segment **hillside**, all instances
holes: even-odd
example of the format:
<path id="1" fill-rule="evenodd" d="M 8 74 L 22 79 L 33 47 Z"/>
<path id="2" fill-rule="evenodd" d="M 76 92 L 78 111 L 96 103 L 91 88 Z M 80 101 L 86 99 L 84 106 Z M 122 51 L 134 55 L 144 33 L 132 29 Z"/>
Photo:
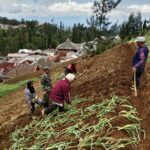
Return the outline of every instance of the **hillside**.
<path id="1" fill-rule="evenodd" d="M 66 113 L 57 115 L 56 111 L 43 119 L 40 117 L 32 121 L 27 115 L 27 107 L 22 97 L 23 93 L 23 90 L 18 91 L 3 99 L 0 103 L 0 137 L 3 147 L 14 149 L 30 148 L 33 149 L 70 149 L 75 150 L 79 149 L 83 150 L 87 149 L 100 150 L 106 149 L 111 150 L 115 150 L 119 149 L 130 150 L 134 149 L 139 150 L 146 150 L 150 149 L 150 145 L 149 108 L 150 110 L 149 91 L 150 85 L 148 82 L 150 75 L 150 64 L 148 63 L 146 68 L 146 72 L 143 77 L 142 86 L 138 98 L 135 98 L 133 93 L 130 90 L 132 76 L 131 59 L 134 53 L 135 45 L 133 44 L 125 44 L 116 47 L 103 53 L 103 54 L 99 56 L 83 57 L 77 60 L 79 68 L 79 73 L 85 73 L 75 81 L 72 86 L 72 97 L 73 99 L 72 106 L 67 106 L 68 110 Z M 54 82 L 61 77 L 63 67 L 61 66 L 52 70 L 52 78 Z M 41 96 L 39 81 L 35 84 L 39 94 Z M 130 113 L 131 117 L 126 117 L 122 113 L 125 112 Z M 23 129 L 15 130 L 18 128 L 22 128 Z M 145 140 L 144 137 L 144 129 L 145 131 Z M 37 110 L 37 115 L 40 113 Z"/>

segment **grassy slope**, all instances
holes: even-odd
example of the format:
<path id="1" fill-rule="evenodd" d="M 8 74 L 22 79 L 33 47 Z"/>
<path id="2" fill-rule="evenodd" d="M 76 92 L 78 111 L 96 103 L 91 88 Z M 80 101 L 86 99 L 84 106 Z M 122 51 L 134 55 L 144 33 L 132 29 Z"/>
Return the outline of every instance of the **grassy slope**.
<path id="1" fill-rule="evenodd" d="M 18 83 L 14 84 L 5 84 L 1 83 L 0 86 L 0 98 L 2 98 L 7 95 L 14 91 L 15 91 L 23 87 L 25 87 L 27 80 L 25 80 Z M 34 81 L 37 79 L 33 79 Z"/>

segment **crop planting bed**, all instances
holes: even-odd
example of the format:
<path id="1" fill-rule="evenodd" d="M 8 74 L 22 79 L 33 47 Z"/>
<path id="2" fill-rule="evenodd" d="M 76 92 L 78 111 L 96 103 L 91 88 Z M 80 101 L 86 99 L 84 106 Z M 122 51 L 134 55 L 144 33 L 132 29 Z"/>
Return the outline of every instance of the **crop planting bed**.
<path id="1" fill-rule="evenodd" d="M 40 150 L 45 149 L 56 149 L 63 150 L 68 149 L 72 150 L 83 149 L 83 148 L 88 149 L 95 149 L 116 150 L 122 148 L 126 148 L 130 146 L 136 149 L 137 145 L 142 137 L 141 135 L 145 132 L 141 128 L 140 119 L 138 118 L 136 109 L 132 107 L 128 100 L 119 98 L 117 96 L 113 96 L 112 99 L 104 100 L 102 102 L 85 107 L 82 107 L 82 104 L 93 100 L 83 99 L 77 98 L 73 100 L 73 103 L 66 113 L 56 115 L 59 112 L 54 112 L 54 113 L 41 120 L 36 120 L 31 123 L 24 128 L 15 131 L 12 135 L 13 144 L 10 149 L 18 150 L 21 149 L 36 149 Z M 119 119 L 121 121 L 119 124 Z"/>

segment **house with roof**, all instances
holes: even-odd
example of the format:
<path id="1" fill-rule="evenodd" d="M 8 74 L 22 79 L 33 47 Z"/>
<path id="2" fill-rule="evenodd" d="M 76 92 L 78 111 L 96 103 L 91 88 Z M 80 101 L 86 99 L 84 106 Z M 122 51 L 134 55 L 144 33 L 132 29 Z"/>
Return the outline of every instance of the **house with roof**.
<path id="1" fill-rule="evenodd" d="M 35 55 L 43 55 L 43 51 L 39 49 L 32 51 L 32 54 Z"/>
<path id="2" fill-rule="evenodd" d="M 18 58 L 12 58 L 10 59 L 6 62 L 12 63 L 16 64 L 15 63 L 20 59 Z"/>
<path id="3" fill-rule="evenodd" d="M 8 30 L 9 29 L 9 25 L 1 24 L 0 25 L 0 29 Z"/>
<path id="4" fill-rule="evenodd" d="M 9 60 L 13 58 L 19 59 L 29 55 L 30 54 L 22 53 L 9 53 L 7 56 L 8 61 Z"/>
<path id="5" fill-rule="evenodd" d="M 27 63 L 23 63 L 21 64 L 20 64 L 16 66 L 6 74 L 6 77 L 9 78 L 13 78 L 27 74 L 34 72 L 36 72 L 38 69 L 36 63 L 35 65 L 31 65 Z"/>
<path id="6" fill-rule="evenodd" d="M 0 64 L 0 73 L 4 75 L 8 73 L 6 72 L 8 72 L 12 69 L 14 68 L 14 63 L 5 62 L 5 63 Z"/>
<path id="7" fill-rule="evenodd" d="M 0 64 L 4 63 L 5 61 L 6 63 L 6 58 L 1 56 L 0 57 Z"/>
<path id="8" fill-rule="evenodd" d="M 69 38 L 66 40 L 66 41 L 59 45 L 58 45 L 56 49 L 57 49 L 58 54 L 63 55 L 61 56 L 65 56 L 68 54 L 66 53 L 73 52 L 77 52 L 78 50 L 75 44 L 76 43 L 71 42 Z"/>
<path id="9" fill-rule="evenodd" d="M 36 65 L 39 70 L 43 70 L 44 67 L 47 66 L 50 68 L 55 65 L 56 65 L 56 63 L 47 59 L 46 59 L 43 58 L 39 60 L 32 63 L 31 65 L 35 65 L 36 63 Z"/>
<path id="10" fill-rule="evenodd" d="M 27 62 L 25 63 L 31 64 L 38 61 L 42 59 L 47 60 L 48 58 L 48 56 L 36 55 L 28 55 L 30 56 L 26 56 L 18 60 L 15 64 L 16 65 L 21 64 Z"/>
<path id="11" fill-rule="evenodd" d="M 74 43 L 69 40 L 71 39 L 67 39 L 65 42 L 57 46 L 57 55 L 60 57 L 58 57 L 60 62 L 63 62 L 68 61 L 72 59 L 78 58 L 78 57 L 83 55 L 84 53 L 85 55 L 84 47 L 86 43 Z"/>
<path id="12" fill-rule="evenodd" d="M 28 61 L 24 61 L 19 63 L 15 65 L 15 67 L 6 74 L 7 78 L 12 78 L 21 76 L 34 72 L 41 70 L 43 70 L 44 67 L 47 66 L 50 68 L 51 67 L 57 64 L 53 62 L 51 62 L 47 59 L 41 58 L 43 59 L 38 59 L 38 60 L 31 62 L 33 63 L 28 63 Z"/>
<path id="13" fill-rule="evenodd" d="M 33 52 L 32 50 L 24 49 L 19 49 L 18 53 L 22 53 L 29 54 Z"/>
<path id="14" fill-rule="evenodd" d="M 14 63 L 4 62 L 2 63 L 0 63 L 0 82 L 4 82 L 3 81 L 6 77 L 6 75 L 10 70 L 14 68 Z"/>
<path id="15" fill-rule="evenodd" d="M 53 57 L 57 54 L 57 50 L 55 49 L 47 49 L 43 51 L 44 54 L 48 56 Z"/>
<path id="16" fill-rule="evenodd" d="M 4 24 L 0 24 L 0 28 L 6 30 L 8 30 L 10 28 L 14 29 L 25 28 L 27 26 L 24 24 L 18 25 L 14 25 Z"/>

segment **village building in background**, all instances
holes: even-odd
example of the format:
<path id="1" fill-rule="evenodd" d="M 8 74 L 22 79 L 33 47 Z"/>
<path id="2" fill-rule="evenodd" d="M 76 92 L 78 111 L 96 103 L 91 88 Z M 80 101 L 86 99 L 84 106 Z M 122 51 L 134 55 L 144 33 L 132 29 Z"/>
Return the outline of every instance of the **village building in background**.
<path id="1" fill-rule="evenodd" d="M 0 56 L 0 64 L 6 62 L 6 57 L 4 57 Z"/>
<path id="2" fill-rule="evenodd" d="M 65 41 L 65 42 L 57 46 L 57 50 L 60 55 L 65 56 L 68 54 L 66 53 L 73 52 L 77 52 L 78 50 L 76 46 L 75 47 L 75 43 L 71 42 L 69 38 Z"/>
<path id="3" fill-rule="evenodd" d="M 0 69 L 0 77 L 1 81 L 10 79 L 27 74 L 38 71 L 42 70 L 45 66 L 51 67 L 61 63 L 64 62 L 77 58 L 85 54 L 86 54 L 87 43 L 75 43 L 71 42 L 69 38 L 66 41 L 58 45 L 56 49 L 49 48 L 49 49 L 44 50 L 36 49 L 38 50 L 25 49 L 21 49 L 16 53 L 9 53 L 7 56 L 7 61 L 2 61 L 0 58 L 0 64 L 1 62 Z M 93 48 L 96 49 L 96 45 L 95 41 L 91 41 L 89 45 L 93 45 Z"/>
<path id="4" fill-rule="evenodd" d="M 57 53 L 57 50 L 55 49 L 47 49 L 43 51 L 43 53 L 50 57 L 54 57 Z"/>
<path id="5" fill-rule="evenodd" d="M 9 29 L 17 29 L 26 28 L 26 25 L 25 24 L 15 25 L 10 25 L 4 24 L 0 24 L 0 29 L 8 30 Z"/>

